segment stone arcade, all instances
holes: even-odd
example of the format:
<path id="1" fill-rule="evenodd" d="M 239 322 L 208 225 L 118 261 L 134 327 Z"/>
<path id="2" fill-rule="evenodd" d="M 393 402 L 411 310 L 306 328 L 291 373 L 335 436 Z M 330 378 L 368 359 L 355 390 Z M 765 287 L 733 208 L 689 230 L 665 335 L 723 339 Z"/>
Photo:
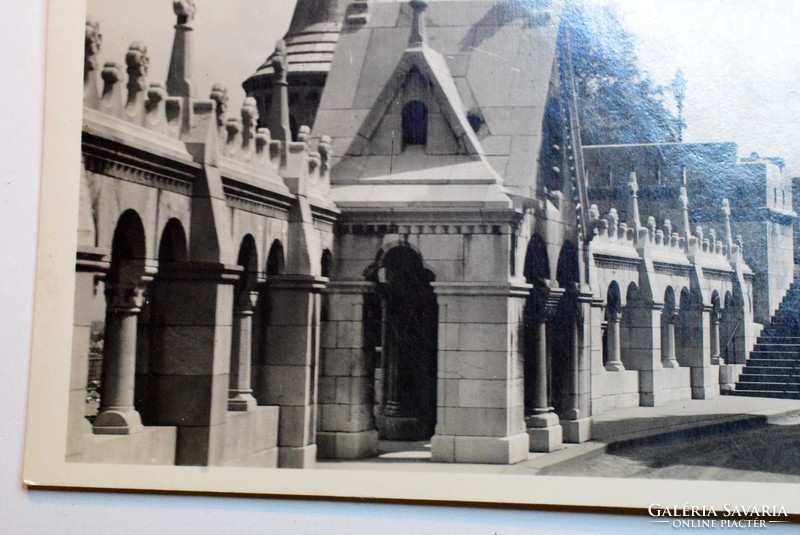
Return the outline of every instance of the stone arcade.
<path id="1" fill-rule="evenodd" d="M 319 458 L 349 459 L 376 456 L 379 440 L 429 441 L 433 462 L 510 463 L 592 438 L 592 417 L 616 409 L 714 397 L 733 388 L 762 327 L 776 311 L 792 280 L 792 184 L 770 160 L 737 161 L 736 148 L 729 144 L 583 147 L 580 138 L 569 39 L 559 3 L 468 0 L 394 1 L 299 0 L 289 34 L 244 86 L 248 96 L 240 112 L 227 109 L 227 89 L 216 84 L 207 99 L 196 94 L 192 80 L 193 1 L 173 1 L 177 22 L 167 83 L 149 81 L 147 46 L 133 42 L 124 63 L 101 62 L 101 24 L 87 20 L 74 341 L 67 459 L 90 462 L 309 467 Z M 724 192 L 705 185 L 722 174 L 737 187 Z"/>

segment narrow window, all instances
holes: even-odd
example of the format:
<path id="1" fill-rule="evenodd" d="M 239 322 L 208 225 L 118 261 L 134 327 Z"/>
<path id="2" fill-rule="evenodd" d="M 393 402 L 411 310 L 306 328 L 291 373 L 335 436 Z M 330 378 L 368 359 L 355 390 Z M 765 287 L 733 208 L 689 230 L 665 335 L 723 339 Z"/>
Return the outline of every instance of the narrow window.
<path id="1" fill-rule="evenodd" d="M 428 111 L 426 105 L 422 102 L 415 100 L 409 102 L 403 107 L 402 120 L 403 142 L 404 146 L 413 145 L 425 145 L 427 140 L 427 121 Z"/>

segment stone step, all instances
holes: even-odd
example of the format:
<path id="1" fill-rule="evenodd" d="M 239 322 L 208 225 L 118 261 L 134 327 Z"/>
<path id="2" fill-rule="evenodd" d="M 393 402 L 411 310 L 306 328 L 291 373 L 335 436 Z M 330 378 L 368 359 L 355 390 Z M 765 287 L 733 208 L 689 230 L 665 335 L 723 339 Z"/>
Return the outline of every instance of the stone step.
<path id="1" fill-rule="evenodd" d="M 772 351 L 784 353 L 796 353 L 800 354 L 800 344 L 767 343 L 760 342 L 755 346 L 754 351 L 763 352 L 767 352 Z"/>
<path id="2" fill-rule="evenodd" d="M 742 374 L 757 375 L 793 375 L 797 374 L 800 375 L 800 366 L 761 366 L 757 364 L 752 365 L 748 364 L 743 369 Z"/>
<path id="3" fill-rule="evenodd" d="M 792 368 L 800 370 L 800 362 L 796 359 L 765 358 L 752 358 L 747 361 L 746 367 L 752 366 L 770 368 Z"/>
<path id="4" fill-rule="evenodd" d="M 800 399 L 800 392 L 777 392 L 779 391 L 754 390 L 744 391 L 734 390 L 728 394 L 731 395 L 752 397 L 768 397 L 772 398 L 795 399 Z"/>
<path id="5" fill-rule="evenodd" d="M 800 384 L 786 383 L 755 383 L 739 382 L 736 386 L 736 391 L 748 391 L 793 392 L 800 393 Z"/>
<path id="6" fill-rule="evenodd" d="M 743 372 L 739 377 L 739 382 L 744 383 L 796 383 L 800 384 L 800 370 L 791 370 L 793 373 L 780 374 L 782 373 L 770 373 L 768 369 L 766 372 L 755 373 Z"/>

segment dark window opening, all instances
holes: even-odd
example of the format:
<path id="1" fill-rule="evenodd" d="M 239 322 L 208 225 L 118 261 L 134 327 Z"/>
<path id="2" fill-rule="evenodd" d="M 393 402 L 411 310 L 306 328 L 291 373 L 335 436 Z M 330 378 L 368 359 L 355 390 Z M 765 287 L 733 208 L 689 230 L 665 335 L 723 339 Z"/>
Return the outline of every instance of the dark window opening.
<path id="1" fill-rule="evenodd" d="M 413 145 L 425 145 L 427 140 L 427 131 L 428 113 L 427 106 L 423 103 L 419 101 L 410 101 L 403 107 L 402 120 L 403 142 L 404 146 Z"/>

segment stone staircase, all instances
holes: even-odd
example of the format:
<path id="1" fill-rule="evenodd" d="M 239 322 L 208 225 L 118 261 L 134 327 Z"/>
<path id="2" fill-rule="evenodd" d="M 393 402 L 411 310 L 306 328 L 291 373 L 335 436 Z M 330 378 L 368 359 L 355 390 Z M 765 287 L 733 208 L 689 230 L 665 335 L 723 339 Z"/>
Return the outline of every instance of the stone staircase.
<path id="1" fill-rule="evenodd" d="M 731 395 L 796 399 L 800 399 L 800 278 L 796 278 L 793 282 L 775 314 L 760 335 Z"/>

